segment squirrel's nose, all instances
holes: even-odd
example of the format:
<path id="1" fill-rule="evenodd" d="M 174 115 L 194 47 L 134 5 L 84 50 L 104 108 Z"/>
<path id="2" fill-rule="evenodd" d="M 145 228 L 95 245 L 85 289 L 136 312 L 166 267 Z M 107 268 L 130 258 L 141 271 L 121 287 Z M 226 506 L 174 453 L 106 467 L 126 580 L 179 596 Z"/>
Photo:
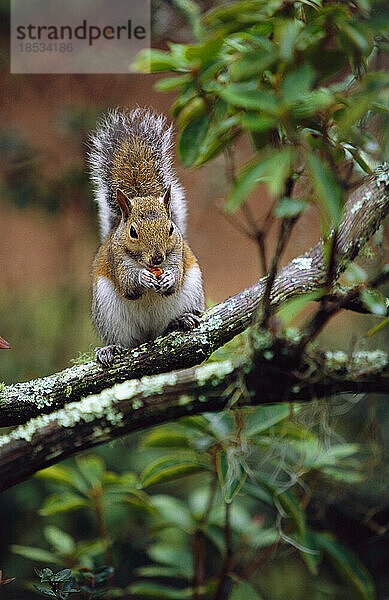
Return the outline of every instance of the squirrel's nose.
<path id="1" fill-rule="evenodd" d="M 160 253 L 155 253 L 157 254 L 153 255 L 152 260 L 153 265 L 158 265 L 162 263 L 164 259 L 163 255 Z"/>

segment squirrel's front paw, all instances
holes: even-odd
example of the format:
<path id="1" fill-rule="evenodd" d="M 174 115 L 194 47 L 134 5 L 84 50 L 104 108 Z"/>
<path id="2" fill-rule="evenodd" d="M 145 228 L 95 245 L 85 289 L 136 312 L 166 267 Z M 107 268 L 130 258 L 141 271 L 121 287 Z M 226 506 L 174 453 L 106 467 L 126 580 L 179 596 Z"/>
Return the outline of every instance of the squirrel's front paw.
<path id="1" fill-rule="evenodd" d="M 106 367 L 110 367 L 114 359 L 115 355 L 120 353 L 126 350 L 123 346 L 117 345 L 109 345 L 99 348 L 95 348 L 96 360 Z"/>
<path id="2" fill-rule="evenodd" d="M 166 270 L 159 276 L 158 281 L 158 285 L 159 289 L 157 291 L 164 295 L 168 295 L 174 293 L 176 290 L 176 281 L 174 273 L 170 270 Z"/>
<path id="3" fill-rule="evenodd" d="M 148 270 L 144 269 L 140 271 L 139 276 L 139 282 L 142 289 L 147 290 L 153 290 L 158 291 L 159 287 L 159 283 L 155 275 Z"/>
<path id="4" fill-rule="evenodd" d="M 201 313 L 197 311 L 193 312 L 187 312 L 170 322 L 165 332 L 166 333 L 177 330 L 182 331 L 189 331 L 195 327 L 199 326 Z"/>

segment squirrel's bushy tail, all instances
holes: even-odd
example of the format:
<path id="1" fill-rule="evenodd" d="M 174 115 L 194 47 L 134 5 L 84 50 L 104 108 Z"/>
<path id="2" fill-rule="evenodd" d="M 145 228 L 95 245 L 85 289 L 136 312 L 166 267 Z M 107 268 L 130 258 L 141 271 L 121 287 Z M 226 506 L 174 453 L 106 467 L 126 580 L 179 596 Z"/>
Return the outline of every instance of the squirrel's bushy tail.
<path id="1" fill-rule="evenodd" d="M 172 169 L 171 149 L 173 128 L 166 125 L 166 118 L 162 115 L 158 115 L 147 109 L 137 108 L 131 111 L 115 109 L 109 112 L 100 122 L 90 138 L 89 160 L 92 178 L 95 188 L 96 200 L 98 205 L 102 239 L 106 237 L 115 225 L 120 214 L 120 209 L 116 200 L 117 189 L 121 190 L 129 197 L 161 196 L 171 184 L 171 204 L 172 218 L 183 234 L 185 233 L 185 225 L 186 209 L 183 189 Z"/>

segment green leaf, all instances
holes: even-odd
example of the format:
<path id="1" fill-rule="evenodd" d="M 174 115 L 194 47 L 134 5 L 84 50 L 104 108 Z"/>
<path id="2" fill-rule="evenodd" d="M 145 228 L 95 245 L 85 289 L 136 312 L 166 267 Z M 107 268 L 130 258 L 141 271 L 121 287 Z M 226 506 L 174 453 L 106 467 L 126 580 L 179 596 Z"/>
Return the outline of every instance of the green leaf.
<path id="1" fill-rule="evenodd" d="M 192 63 L 194 62 L 200 64 L 204 71 L 204 67 L 210 64 L 213 64 L 217 58 L 218 53 L 224 41 L 221 36 L 216 36 L 209 39 L 203 44 L 191 46 L 187 46 L 185 53 L 185 57 Z"/>
<path id="2" fill-rule="evenodd" d="M 251 585 L 242 580 L 239 580 L 234 583 L 230 597 L 230 600 L 261 600 L 261 597 Z"/>
<path id="3" fill-rule="evenodd" d="M 314 532 L 307 529 L 304 536 L 297 534 L 290 536 L 293 544 L 299 551 L 311 574 L 314 575 L 318 575 L 318 569 L 320 561 L 320 552 Z"/>
<path id="4" fill-rule="evenodd" d="M 210 126 L 206 136 L 199 150 L 199 154 L 196 162 L 196 166 L 199 166 L 207 162 L 219 154 L 231 144 L 241 132 L 240 128 L 238 127 L 240 120 L 238 115 L 232 116 L 234 117 L 226 118 L 215 126 Z"/>
<path id="5" fill-rule="evenodd" d="M 345 484 L 354 485 L 361 482 L 366 481 L 366 474 L 360 471 L 360 464 L 358 460 L 353 461 L 349 460 L 347 464 L 339 466 L 331 467 L 323 467 L 322 472 L 323 476 L 333 479 L 337 483 L 341 485 Z"/>
<path id="6" fill-rule="evenodd" d="M 292 60 L 298 39 L 300 33 L 304 26 L 301 21 L 291 20 L 284 19 L 286 20 L 278 22 L 275 33 L 275 38 L 279 45 L 280 58 L 289 62 Z"/>
<path id="7" fill-rule="evenodd" d="M 12 552 L 30 560 L 44 563 L 61 564 L 59 557 L 52 553 L 43 549 L 33 547 L 18 545 L 12 545 L 11 550 Z"/>
<path id="8" fill-rule="evenodd" d="M 230 71 L 232 81 L 236 82 L 248 80 L 261 75 L 266 70 L 273 66 L 277 62 L 278 58 L 275 46 L 267 40 L 267 49 L 262 48 L 245 54 L 232 64 Z"/>
<path id="9" fill-rule="evenodd" d="M 193 0 L 172 0 L 172 3 L 176 8 L 183 16 L 189 25 L 191 29 L 193 36 L 197 40 L 201 38 L 202 29 L 201 20 L 201 11 L 199 5 Z"/>
<path id="10" fill-rule="evenodd" d="M 155 544 L 149 547 L 147 551 L 148 556 L 155 562 L 174 568 L 179 575 L 189 578 L 192 574 L 193 570 L 193 558 L 191 552 L 190 552 L 183 548 L 177 548 L 167 544 L 159 543 L 161 544 Z"/>
<path id="11" fill-rule="evenodd" d="M 221 413 L 216 414 L 210 413 L 205 413 L 204 417 L 207 423 L 207 432 L 211 435 L 216 439 L 220 441 L 225 439 L 233 430 L 234 426 L 233 420 L 230 414 L 226 411 Z"/>
<path id="12" fill-rule="evenodd" d="M 176 75 L 175 77 L 171 77 L 160 79 L 155 83 L 154 87 L 157 91 L 162 92 L 168 92 L 179 89 L 190 81 L 190 76 L 186 74 L 182 75 Z"/>
<path id="13" fill-rule="evenodd" d="M 278 126 L 278 122 L 276 118 L 269 115 L 264 114 L 260 113 L 242 113 L 240 117 L 241 124 L 243 128 L 249 131 L 262 132 L 270 130 L 268 129 L 273 129 Z"/>
<path id="14" fill-rule="evenodd" d="M 301 199 L 297 198 L 284 197 L 280 199 L 277 203 L 273 212 L 276 217 L 283 218 L 293 218 L 299 216 L 303 212 L 304 212 L 309 205 L 307 202 Z"/>
<path id="15" fill-rule="evenodd" d="M 245 82 L 247 83 L 231 84 L 225 87 L 216 88 L 218 93 L 226 102 L 235 106 L 244 108 L 248 110 L 253 110 L 262 111 L 274 116 L 280 116 L 281 109 L 278 101 L 269 91 L 259 91 L 256 86 L 255 82 Z"/>
<path id="16" fill-rule="evenodd" d="M 340 139 L 347 140 L 350 130 L 366 113 L 369 109 L 372 102 L 375 98 L 371 94 L 366 96 L 358 97 L 359 96 L 349 99 L 347 109 L 339 112 L 338 126 L 339 136 Z"/>
<path id="17" fill-rule="evenodd" d="M 189 577 L 185 574 L 183 574 L 182 570 L 178 567 L 151 566 L 150 566 L 144 566 L 136 569 L 136 574 L 141 577 L 153 577 L 158 578 L 162 577 L 171 578 L 182 578 L 187 579 L 191 576 L 192 568 L 189 574 Z"/>
<path id="18" fill-rule="evenodd" d="M 346 46 L 352 46 L 356 51 L 362 55 L 366 55 L 370 54 L 372 46 L 370 36 L 367 32 L 367 30 L 363 31 L 355 24 L 353 25 L 349 23 L 342 23 L 342 27 L 341 36 L 346 43 Z"/>
<path id="19" fill-rule="evenodd" d="M 146 467 L 140 477 L 140 482 L 143 487 L 147 487 L 151 485 L 176 479 L 193 473 L 197 473 L 206 470 L 206 466 L 196 461 L 196 455 L 190 452 L 188 456 L 182 456 L 182 454 L 167 455 L 159 458 Z"/>
<path id="20" fill-rule="evenodd" d="M 289 417 L 290 413 L 289 405 L 275 405 L 273 406 L 261 406 L 255 409 L 254 413 L 249 414 L 246 420 L 246 428 L 245 432 L 248 437 L 252 437 L 265 431 L 277 423 Z"/>
<path id="21" fill-rule="evenodd" d="M 156 495 L 152 497 L 152 504 L 158 511 L 160 515 L 164 520 L 173 525 L 185 530 L 185 531 L 192 530 L 195 524 L 194 520 L 187 506 L 180 500 L 171 496 L 163 495 Z"/>
<path id="22" fill-rule="evenodd" d="M 159 584 L 152 583 L 146 582 L 148 583 L 136 583 L 131 585 L 127 588 L 130 593 L 136 597 L 156 598 L 159 600 L 191 600 L 193 597 L 193 592 L 191 589 L 179 590 Z"/>
<path id="23" fill-rule="evenodd" d="M 35 477 L 51 482 L 63 485 L 67 487 L 71 487 L 83 493 L 87 490 L 87 486 L 84 480 L 76 470 L 70 467 L 59 465 L 54 465 L 36 473 Z"/>
<path id="24" fill-rule="evenodd" d="M 247 23 L 257 23 L 260 19 L 262 20 L 274 14 L 283 4 L 283 0 L 274 0 L 259 4 L 258 2 L 250 0 L 237 1 L 239 2 L 226 3 L 216 7 L 207 12 L 204 18 L 205 24 L 215 27 L 219 27 L 231 24 L 234 29 L 242 30 Z M 244 21 L 243 28 L 241 21 L 242 14 L 244 14 Z M 223 27 L 222 31 L 226 31 Z"/>
<path id="25" fill-rule="evenodd" d="M 249 496 L 266 504 L 273 507 L 274 505 L 273 496 L 270 492 L 267 486 L 263 486 L 261 482 L 257 481 L 254 482 L 246 481 L 243 486 L 242 490 Z"/>
<path id="26" fill-rule="evenodd" d="M 38 591 L 44 595 L 51 597 L 58 598 L 57 594 L 53 591 L 50 589 L 43 586 L 37 584 L 33 584 L 34 588 Z"/>
<path id="27" fill-rule="evenodd" d="M 386 317 L 388 313 L 388 307 L 389 303 L 388 299 L 381 294 L 378 290 L 372 289 L 363 289 L 360 294 L 362 302 L 369 312 L 377 316 Z"/>
<path id="28" fill-rule="evenodd" d="M 273 152 L 266 158 L 258 158 L 243 169 L 237 178 L 237 182 L 227 200 L 226 208 L 230 213 L 239 208 L 252 190 L 260 183 L 264 182 L 272 195 L 277 196 L 282 192 L 285 181 L 289 174 L 292 166 L 293 152 L 290 148 L 285 148 L 277 152 Z"/>
<path id="29" fill-rule="evenodd" d="M 60 529 L 54 526 L 46 526 L 44 529 L 44 534 L 47 540 L 59 554 L 65 555 L 69 555 L 73 553 L 75 549 L 76 545 L 72 537 Z"/>
<path id="30" fill-rule="evenodd" d="M 306 534 L 306 526 L 305 515 L 303 511 L 300 507 L 292 492 L 288 490 L 276 495 L 276 498 L 279 502 L 283 510 L 286 514 L 288 518 L 290 518 L 296 528 L 299 535 L 305 538 Z"/>
<path id="31" fill-rule="evenodd" d="M 327 466 L 332 466 L 336 465 L 346 458 L 356 454 L 359 450 L 359 444 L 339 444 L 327 447 L 318 439 L 312 437 L 308 439 L 295 440 L 291 439 L 289 441 L 290 446 L 296 450 L 301 456 L 302 465 L 307 469 L 321 469 Z"/>
<path id="32" fill-rule="evenodd" d="M 154 49 L 144 49 L 139 52 L 131 66 L 135 71 L 146 73 L 155 73 L 168 71 L 177 72 L 187 72 L 190 68 L 190 63 L 182 56 L 175 55 L 171 50 L 170 52 Z"/>
<path id="33" fill-rule="evenodd" d="M 190 448 L 190 442 L 187 435 L 173 427 L 159 427 L 146 434 L 142 437 L 141 444 L 141 448 L 173 448 L 186 449 Z"/>
<path id="34" fill-rule="evenodd" d="M 201 145 L 206 137 L 210 122 L 208 115 L 202 115 L 195 118 L 188 123 L 181 132 L 178 141 L 178 154 L 184 166 L 187 167 L 192 166 L 196 161 L 199 155 Z"/>
<path id="35" fill-rule="evenodd" d="M 46 582 L 50 580 L 50 579 L 54 574 L 54 572 L 49 568 L 45 568 L 41 569 L 35 569 L 36 574 L 37 574 L 41 581 L 42 582 Z"/>
<path id="36" fill-rule="evenodd" d="M 312 292 L 302 294 L 283 303 L 280 308 L 277 312 L 277 316 L 282 322 L 284 326 L 289 325 L 307 306 L 310 302 L 319 300 L 325 293 L 325 290 L 323 289 Z"/>
<path id="37" fill-rule="evenodd" d="M 107 542 L 100 539 L 96 539 L 94 540 L 90 540 L 77 543 L 76 549 L 74 553 L 74 557 L 78 559 L 84 556 L 91 557 L 99 556 L 103 554 L 107 547 Z"/>
<path id="38" fill-rule="evenodd" d="M 87 500 L 77 495 L 70 492 L 66 492 L 62 494 L 54 494 L 46 498 L 39 512 L 41 515 L 46 516 L 57 514 L 63 512 L 67 512 L 82 508 L 88 508 L 89 504 Z"/>
<path id="39" fill-rule="evenodd" d="M 352 589 L 356 599 L 363 600 L 374 600 L 375 594 L 374 583 L 369 573 L 364 566 L 352 552 L 341 544 L 328 535 L 324 534 L 315 534 L 318 547 L 327 555 L 334 568 L 343 581 Z"/>
<path id="40" fill-rule="evenodd" d="M 115 570 L 114 567 L 107 565 L 102 565 L 95 570 L 93 576 L 94 574 L 95 583 L 97 584 L 101 584 L 107 581 L 113 574 Z"/>
<path id="41" fill-rule="evenodd" d="M 348 267 L 345 273 L 345 278 L 349 284 L 357 284 L 365 282 L 368 280 L 368 276 L 365 270 L 361 267 L 355 263 L 351 263 Z"/>
<path id="42" fill-rule="evenodd" d="M 177 118 L 180 114 L 182 110 L 195 100 L 197 100 L 197 94 L 193 82 L 189 80 L 189 83 L 185 85 L 183 90 L 172 105 L 171 109 L 173 117 Z"/>
<path id="43" fill-rule="evenodd" d="M 51 581 L 56 583 L 60 582 L 64 582 L 68 580 L 68 579 L 72 577 L 72 573 L 71 569 L 64 569 L 60 571 L 59 571 L 51 577 Z"/>
<path id="44" fill-rule="evenodd" d="M 314 70 L 310 64 L 305 64 L 296 70 L 286 74 L 281 83 L 281 89 L 285 102 L 289 104 L 303 97 L 304 97 L 313 84 L 315 80 L 316 75 Z"/>
<path id="45" fill-rule="evenodd" d="M 190 510 L 194 517 L 198 520 L 203 516 L 207 509 L 208 505 L 210 501 L 210 492 L 209 487 L 204 485 L 203 487 L 195 486 L 191 492 L 188 498 L 188 503 Z"/>
<path id="46" fill-rule="evenodd" d="M 336 181 L 333 174 L 316 155 L 310 154 L 307 158 L 308 167 L 310 172 L 314 189 L 317 195 L 317 201 L 319 205 L 321 213 L 326 223 L 327 227 L 331 225 L 336 226 L 339 222 L 342 212 L 342 192 L 340 187 Z"/>
<path id="47" fill-rule="evenodd" d="M 239 492 L 243 485 L 247 477 L 247 473 L 239 460 L 235 457 L 229 456 L 223 451 L 219 451 L 216 458 L 217 473 L 222 490 L 224 501 L 227 503 L 231 503 L 234 498 Z"/>
<path id="48" fill-rule="evenodd" d="M 101 481 L 105 470 L 105 466 L 103 461 L 100 457 L 93 455 L 86 455 L 82 456 L 76 456 L 76 463 L 80 471 L 85 479 L 92 488 L 101 486 Z"/>
<path id="49" fill-rule="evenodd" d="M 258 549 L 268 547 L 280 541 L 280 537 L 279 533 L 275 527 L 266 528 L 258 527 L 253 529 L 246 534 L 248 544 L 254 548 Z"/>
<path id="50" fill-rule="evenodd" d="M 182 130 L 190 123 L 201 117 L 205 115 L 205 105 L 203 99 L 198 97 L 194 97 L 184 106 L 182 108 L 178 116 L 178 124 L 180 129 Z"/>
<path id="51" fill-rule="evenodd" d="M 336 102 L 332 94 L 326 89 L 318 89 L 305 94 L 305 96 L 303 97 L 292 106 L 292 114 L 297 119 L 306 119 L 309 117 L 315 116 L 317 112 L 322 111 Z"/>

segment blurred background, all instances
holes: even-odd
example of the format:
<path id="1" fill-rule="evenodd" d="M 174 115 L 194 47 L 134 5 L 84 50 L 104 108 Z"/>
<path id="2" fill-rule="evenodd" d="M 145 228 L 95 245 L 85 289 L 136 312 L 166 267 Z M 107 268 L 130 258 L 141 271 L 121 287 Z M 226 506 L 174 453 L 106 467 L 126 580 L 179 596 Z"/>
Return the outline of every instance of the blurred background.
<path id="1" fill-rule="evenodd" d="M 88 352 L 100 343 L 90 321 L 90 266 L 98 245 L 97 215 L 87 169 L 87 138 L 98 117 L 112 107 L 148 106 L 168 115 L 175 95 L 154 91 L 157 75 L 9 75 L 9 18 L 8 1 L 0 0 L 0 7 L 0 197 L 0 334 L 12 344 L 12 350 L 0 351 L 0 381 L 12 383 L 46 375 L 70 366 L 79 353 Z M 329 527 L 338 531 L 345 542 L 351 544 L 374 575 L 384 598 L 389 596 L 387 581 L 389 566 L 388 534 L 389 512 L 386 508 L 389 498 L 388 473 L 385 460 L 389 408 L 380 397 L 371 397 L 368 402 L 341 401 L 328 406 L 328 423 L 336 435 L 365 443 L 369 474 L 358 488 L 344 493 L 341 485 L 328 496 L 332 503 L 324 515 Z M 185 170 L 176 160 L 176 170 L 185 189 L 189 208 L 187 236 L 202 266 L 208 303 L 216 303 L 250 285 L 262 275 L 256 245 L 241 233 L 225 218 L 220 208 L 227 187 L 224 160 L 218 157 L 211 164 L 196 170 Z M 0 499 L 0 569 L 20 582 L 32 577 L 32 562 L 11 552 L 10 544 L 20 544 L 45 547 L 47 543 L 42 536 L 43 517 L 36 515 L 51 486 L 34 478 L 3 494 Z M 310 575 L 289 555 L 274 570 L 268 569 L 265 576 L 265 599 L 305 599 L 308 588 L 315 598 L 347 597 L 337 595 L 335 578 L 328 572 L 323 579 L 329 587 L 323 596 L 310 588 Z M 322 346 L 334 349 L 349 349 L 352 342 L 363 348 L 383 346 L 388 342 L 385 330 L 370 342 L 363 336 L 376 322 L 373 316 L 342 314 L 334 319 L 321 337 Z M 154 1 L 153 6 L 153 46 L 165 49 L 167 40 L 183 41 L 191 38 L 185 22 L 169 3 Z M 138 441 L 134 436 L 96 451 L 111 468 L 136 469 L 148 463 L 148 451 L 134 452 Z M 319 221 L 314 208 L 309 208 L 297 224 L 283 259 L 283 264 L 308 249 L 320 236 Z M 383 237 L 374 253 L 366 252 L 358 262 L 368 272 L 382 262 L 387 241 Z M 256 217 L 265 216 L 270 206 L 264 189 L 259 189 L 249 202 Z M 132 558 L 123 562 L 123 573 L 140 560 L 134 540 L 129 540 L 127 549 Z M 3 592 L 5 598 L 36 597 L 9 585 Z M 367 522 L 357 527 L 355 522 L 368 510 L 375 515 L 376 531 Z M 250 148 L 240 141 L 237 150 L 237 161 L 240 165 L 249 157 Z M 136 518 L 125 513 L 112 516 L 114 528 L 125 517 L 136 532 Z M 88 524 L 76 522 L 66 525 L 77 531 L 88 529 Z M 267 241 L 270 256 L 275 237 L 270 231 Z M 199 2 L 205 9 L 213 3 Z M 295 584 L 289 583 L 292 570 Z M 347 412 L 347 428 L 342 422 Z"/>

